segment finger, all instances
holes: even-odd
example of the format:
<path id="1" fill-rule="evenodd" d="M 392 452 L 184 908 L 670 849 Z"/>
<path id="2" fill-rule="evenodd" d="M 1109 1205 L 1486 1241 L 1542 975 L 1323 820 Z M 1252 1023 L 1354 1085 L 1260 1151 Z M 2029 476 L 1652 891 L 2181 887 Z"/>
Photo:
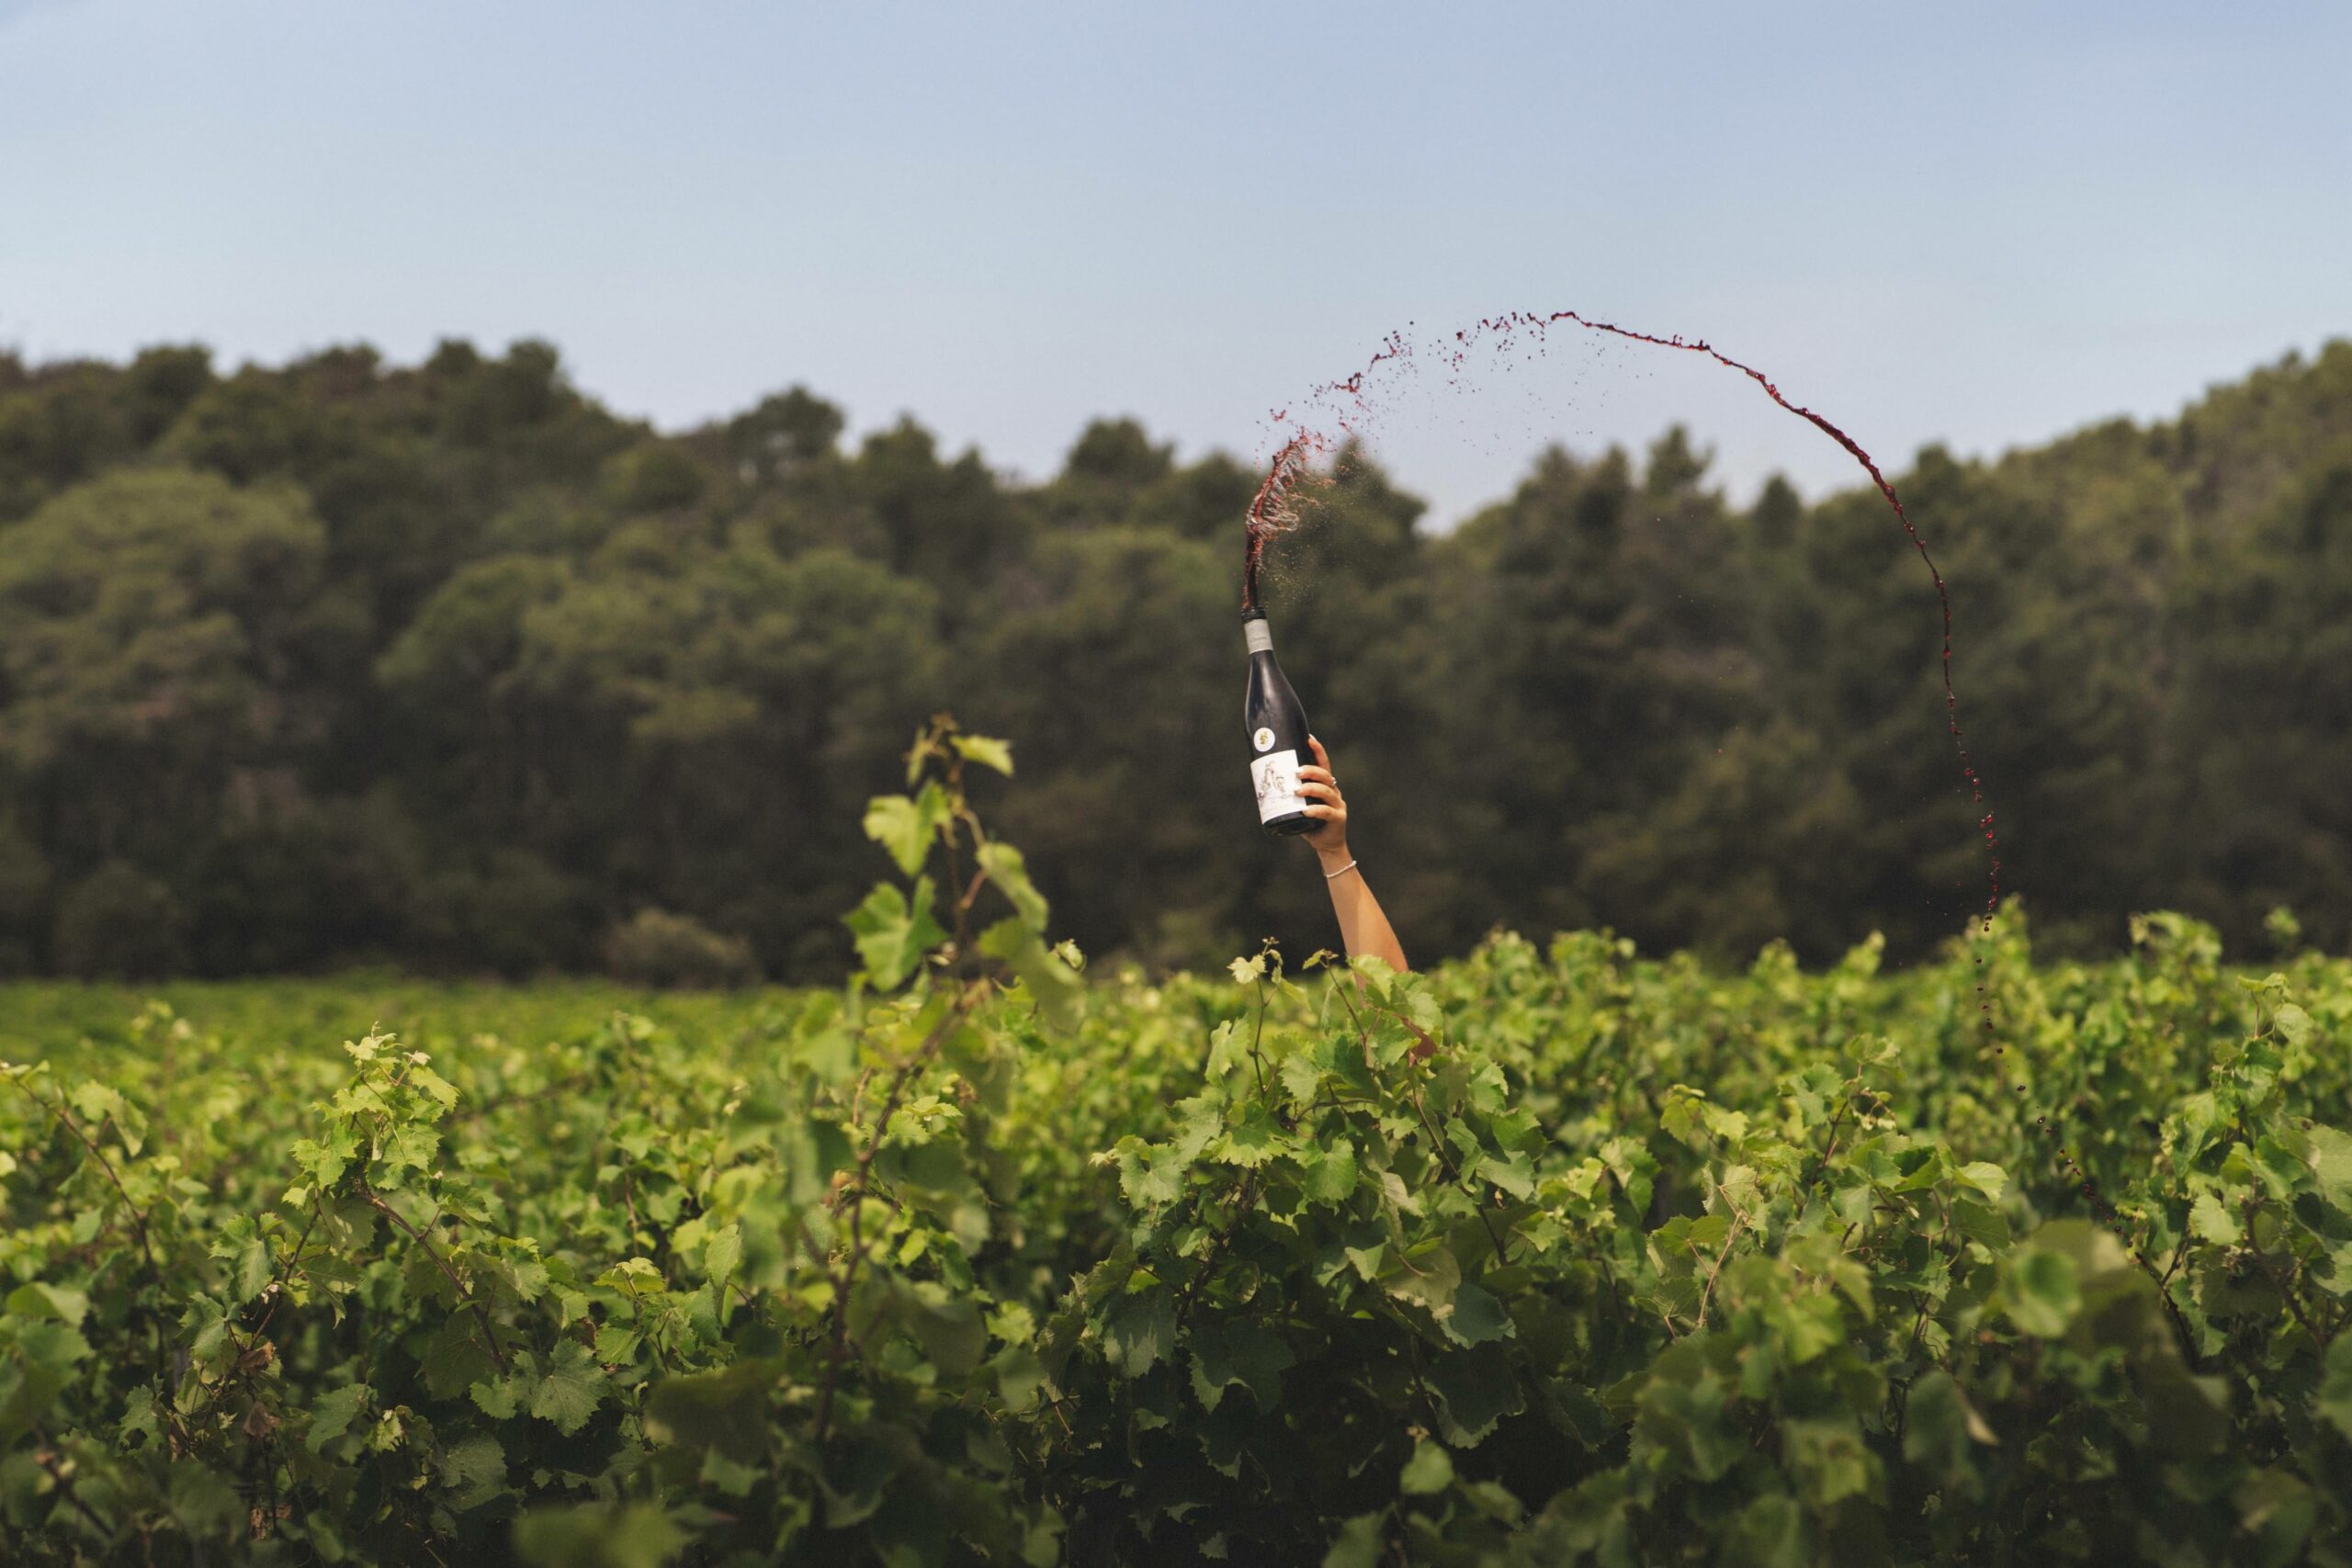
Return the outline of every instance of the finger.
<path id="1" fill-rule="evenodd" d="M 1342 799 L 1336 788 L 1329 784 L 1306 780 L 1298 785 L 1296 792 L 1299 795 L 1321 800 L 1336 806 L 1342 804 Z"/>
<path id="2" fill-rule="evenodd" d="M 1309 735 L 1309 745 L 1315 756 L 1317 764 L 1329 771 L 1329 759 L 1322 743 L 1316 737 Z"/>
<path id="3" fill-rule="evenodd" d="M 1336 785 L 1336 778 L 1328 768 L 1310 764 L 1300 767 L 1298 776 L 1303 780 L 1317 782 Z"/>
<path id="4" fill-rule="evenodd" d="M 1326 820 L 1331 820 L 1340 818 L 1342 814 L 1339 808 L 1329 806 L 1316 804 L 1307 804 L 1301 808 L 1305 815 Z"/>

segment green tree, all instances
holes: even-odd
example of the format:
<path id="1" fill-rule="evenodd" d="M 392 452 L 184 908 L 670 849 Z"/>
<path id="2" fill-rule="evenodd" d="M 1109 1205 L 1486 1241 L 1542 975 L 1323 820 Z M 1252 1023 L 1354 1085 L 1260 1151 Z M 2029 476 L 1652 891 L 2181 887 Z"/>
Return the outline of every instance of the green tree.
<path id="1" fill-rule="evenodd" d="M 0 758 L 22 783 L 31 821 L 55 860 L 69 867 L 123 858 L 163 866 L 210 831 L 232 771 L 269 765 L 316 733 L 322 716 L 311 709 L 301 675 L 322 628 L 312 617 L 324 553 L 323 531 L 297 491 L 240 491 L 216 477 L 159 468 L 115 473 L 62 495 L 9 531 L 0 560 L 0 680 L 7 695 Z"/>
<path id="2" fill-rule="evenodd" d="M 2352 807 L 2338 785 L 2352 763 L 2352 448 L 2342 448 L 2333 461 L 2279 502 L 2236 548 L 2211 543 L 2198 550 L 2170 608 L 2176 646 L 2184 651 L 2180 698 L 2170 717 L 2166 749 L 2184 765 L 2153 829 L 2174 840 L 2189 906 L 2212 912 L 2236 942 L 2256 943 L 2266 912 L 2282 904 L 2297 910 L 2317 945 L 2340 952 L 2352 938 Z"/>
<path id="3" fill-rule="evenodd" d="M 148 979 L 177 974 L 187 965 L 188 914 L 168 886 L 122 861 L 109 861 L 71 888 L 60 902 L 51 945 L 59 972 L 80 978 Z"/>
<path id="4" fill-rule="evenodd" d="M 1022 773 L 1000 809 L 1069 932 L 1089 952 L 1126 944 L 1159 959 L 1176 959 L 1237 927 L 1241 880 L 1229 874 L 1236 862 L 1267 869 L 1273 856 L 1255 829 L 1245 779 L 1215 762 L 1237 756 L 1240 636 L 1227 559 L 1207 546 L 1138 528 L 1105 527 L 1054 537 L 1036 552 L 1023 605 L 1001 613 L 973 648 L 975 664 L 989 677 L 957 704 L 983 728 L 1020 736 Z"/>
<path id="5" fill-rule="evenodd" d="M 0 818 L 0 977 L 36 974 L 45 923 L 44 916 L 51 877 L 40 846 L 11 818 Z"/>

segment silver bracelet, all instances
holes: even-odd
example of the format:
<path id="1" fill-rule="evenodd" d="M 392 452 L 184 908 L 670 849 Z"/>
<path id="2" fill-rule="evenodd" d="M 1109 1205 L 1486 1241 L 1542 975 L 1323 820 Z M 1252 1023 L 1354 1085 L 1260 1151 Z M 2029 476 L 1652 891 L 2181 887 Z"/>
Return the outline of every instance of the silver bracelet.
<path id="1" fill-rule="evenodd" d="M 1349 863 L 1337 870 L 1325 874 L 1327 881 L 1332 880 L 1351 869 L 1355 868 L 1358 863 L 1356 859 L 1351 858 Z"/>

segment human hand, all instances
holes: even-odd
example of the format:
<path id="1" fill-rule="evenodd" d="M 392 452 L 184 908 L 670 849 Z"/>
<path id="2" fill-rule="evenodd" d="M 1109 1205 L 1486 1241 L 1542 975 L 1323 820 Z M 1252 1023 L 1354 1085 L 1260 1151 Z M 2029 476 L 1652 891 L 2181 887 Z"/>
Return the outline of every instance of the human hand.
<path id="1" fill-rule="evenodd" d="M 1347 846 L 1348 808 L 1330 767 L 1328 754 L 1320 740 L 1311 736 L 1308 742 L 1316 761 L 1300 768 L 1297 793 L 1308 802 L 1302 809 L 1308 816 L 1319 819 L 1320 825 L 1301 835 L 1325 863 L 1344 863 L 1350 858 Z"/>

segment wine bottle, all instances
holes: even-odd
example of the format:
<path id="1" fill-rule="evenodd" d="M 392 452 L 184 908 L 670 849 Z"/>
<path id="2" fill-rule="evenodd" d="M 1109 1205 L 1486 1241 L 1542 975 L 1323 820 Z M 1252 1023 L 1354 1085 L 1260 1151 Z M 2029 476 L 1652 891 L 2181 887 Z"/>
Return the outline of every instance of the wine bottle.
<path id="1" fill-rule="evenodd" d="M 1271 833 L 1288 836 L 1314 829 L 1321 820 L 1306 813 L 1306 801 L 1298 792 L 1300 767 L 1313 762 L 1305 710 L 1275 659 L 1264 611 L 1254 608 L 1244 612 L 1245 636 L 1250 664 L 1245 700 L 1245 722 L 1250 743 L 1250 774 L 1261 824 Z"/>

